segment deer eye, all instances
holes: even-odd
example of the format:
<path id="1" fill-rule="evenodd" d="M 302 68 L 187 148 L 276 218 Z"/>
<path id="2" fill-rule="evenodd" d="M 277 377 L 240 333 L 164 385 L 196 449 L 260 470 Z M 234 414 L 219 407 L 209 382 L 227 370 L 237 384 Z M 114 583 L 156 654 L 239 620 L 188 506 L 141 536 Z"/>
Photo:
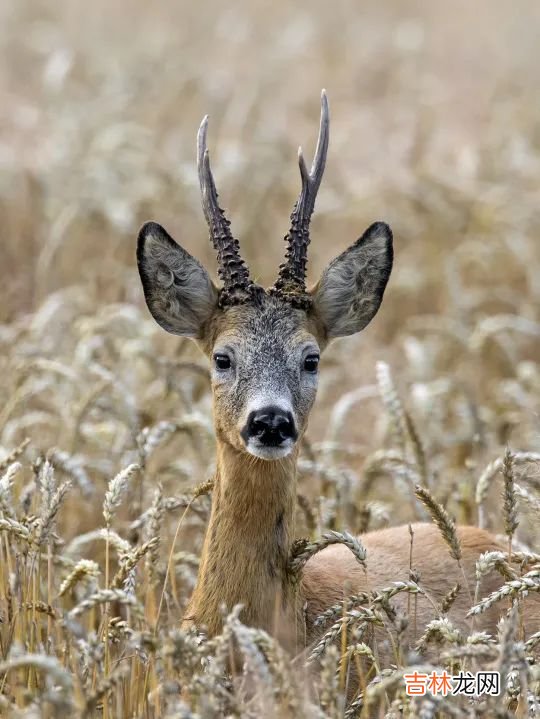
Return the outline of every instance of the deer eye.
<path id="1" fill-rule="evenodd" d="M 229 356 L 225 354 L 220 353 L 216 353 L 214 356 L 214 360 L 216 368 L 220 370 L 225 370 L 230 369 L 231 365 L 231 360 Z"/>
<path id="2" fill-rule="evenodd" d="M 317 371 L 319 362 L 319 355 L 313 354 L 307 356 L 304 361 L 304 370 L 308 372 L 313 373 Z"/>

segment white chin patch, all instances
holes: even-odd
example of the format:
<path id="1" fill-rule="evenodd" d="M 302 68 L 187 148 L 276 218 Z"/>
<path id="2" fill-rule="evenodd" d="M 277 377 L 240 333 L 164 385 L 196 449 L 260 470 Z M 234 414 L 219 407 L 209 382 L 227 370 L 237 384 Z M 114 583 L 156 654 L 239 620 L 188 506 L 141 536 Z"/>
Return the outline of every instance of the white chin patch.
<path id="1" fill-rule="evenodd" d="M 279 446 L 267 446 L 255 440 L 250 440 L 246 446 L 247 451 L 254 456 L 266 460 L 279 460 L 289 455 L 293 449 L 294 443 L 292 440 L 287 440 Z"/>

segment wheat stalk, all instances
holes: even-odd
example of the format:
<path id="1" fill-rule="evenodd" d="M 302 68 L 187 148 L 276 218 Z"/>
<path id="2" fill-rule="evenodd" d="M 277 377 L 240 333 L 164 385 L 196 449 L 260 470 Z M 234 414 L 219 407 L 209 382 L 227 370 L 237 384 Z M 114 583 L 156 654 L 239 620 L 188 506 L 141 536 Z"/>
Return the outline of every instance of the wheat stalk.
<path id="1" fill-rule="evenodd" d="M 439 529 L 441 535 L 448 547 L 451 555 L 458 563 L 462 557 L 461 545 L 457 535 L 455 522 L 450 517 L 444 508 L 434 498 L 427 488 L 417 485 L 415 489 L 415 493 L 417 497 L 424 505 L 428 511 L 432 519 Z"/>
<path id="2" fill-rule="evenodd" d="M 468 616 L 472 616 L 478 614 L 483 613 L 496 603 L 506 598 L 513 598 L 513 596 L 526 595 L 530 592 L 535 592 L 540 591 L 540 568 L 535 568 L 526 574 L 516 579 L 504 583 L 501 588 L 493 592 L 487 597 L 483 599 L 469 610 Z"/>
<path id="3" fill-rule="evenodd" d="M 105 495 L 103 507 L 103 515 L 108 528 L 110 527 L 113 518 L 127 490 L 128 484 L 131 479 L 140 469 L 139 465 L 133 463 L 122 470 L 110 481 Z"/>
<path id="4" fill-rule="evenodd" d="M 326 533 L 316 541 L 304 543 L 294 550 L 289 561 L 289 571 L 294 575 L 298 574 L 303 568 L 310 558 L 327 547 L 334 544 L 344 544 L 353 554 L 358 562 L 365 568 L 367 554 L 359 539 L 346 532 L 341 532 L 331 531 Z"/>

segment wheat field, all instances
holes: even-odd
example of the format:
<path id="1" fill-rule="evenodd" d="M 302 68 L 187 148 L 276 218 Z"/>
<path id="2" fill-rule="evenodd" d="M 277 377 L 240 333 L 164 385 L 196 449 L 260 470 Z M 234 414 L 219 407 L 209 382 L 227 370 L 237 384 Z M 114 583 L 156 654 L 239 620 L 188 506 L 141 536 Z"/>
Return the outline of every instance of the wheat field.
<path id="1" fill-rule="evenodd" d="M 336 2 L 168 2 L 4 0 L 0 7 L 0 262 L 0 716 L 8 718 L 201 719 L 220 717 L 540 717 L 540 634 L 524 636 L 520 616 L 530 593 L 540 590 L 540 63 L 540 5 L 526 0 L 513 7 L 499 0 Z M 323 357 L 319 392 L 300 460 L 297 532 L 315 552 L 326 532 L 353 533 L 426 519 L 442 509 L 455 521 L 488 528 L 508 543 L 508 552 L 482 556 L 476 571 L 499 570 L 501 619 L 498 635 L 460 634 L 445 615 L 452 596 L 416 646 L 399 647 L 393 664 L 384 667 L 358 636 L 352 600 L 327 618 L 329 631 L 308 664 L 319 668 L 311 683 L 304 657 L 288 657 L 268 635 L 242 624 L 235 609 L 218 638 L 180 631 L 180 621 L 195 580 L 211 499 L 214 447 L 208 367 L 191 342 L 163 333 L 146 310 L 135 262 L 135 238 L 141 222 L 154 218 L 214 272 L 216 266 L 203 220 L 196 173 L 195 136 L 202 115 L 210 114 L 209 141 L 220 194 L 257 282 L 273 283 L 284 248 L 282 240 L 299 186 L 296 152 L 300 143 L 311 158 L 318 126 L 320 88 L 328 91 L 331 111 L 330 152 L 311 232 L 309 275 L 314 282 L 328 261 L 378 219 L 390 223 L 395 239 L 395 266 L 381 310 L 365 333 L 333 344 Z M 406 696 L 402 677 L 412 665 L 456 671 L 494 668 L 501 673 L 501 697 Z M 422 591 L 422 578 L 408 573 L 369 604 L 379 622 L 408 621 L 391 611 L 394 593 Z M 347 695 L 347 671 L 361 657 L 369 669 L 360 694 Z M 244 658 L 244 673 L 230 677 L 227 668 L 233 640 Z"/>

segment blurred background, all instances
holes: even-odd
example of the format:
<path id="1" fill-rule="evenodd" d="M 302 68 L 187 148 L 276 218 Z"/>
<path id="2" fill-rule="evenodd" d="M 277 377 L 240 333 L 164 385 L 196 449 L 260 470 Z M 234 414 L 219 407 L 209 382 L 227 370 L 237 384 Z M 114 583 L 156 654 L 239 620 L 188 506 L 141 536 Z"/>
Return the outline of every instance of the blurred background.
<path id="1" fill-rule="evenodd" d="M 197 411 L 210 422 L 207 366 L 188 342 L 166 335 L 152 321 L 145 307 L 135 264 L 136 233 L 143 220 L 155 219 L 214 272 L 215 262 L 202 216 L 196 171 L 195 138 L 202 115 L 210 114 L 209 142 L 220 195 L 254 275 L 264 284 L 272 283 L 284 250 L 282 239 L 300 186 L 296 155 L 299 143 L 311 159 L 318 130 L 320 89 L 327 88 L 331 111 L 331 145 L 313 222 L 309 274 L 314 282 L 330 258 L 354 241 L 373 220 L 387 220 L 395 234 L 395 268 L 379 316 L 361 336 L 343 340 L 328 351 L 322 366 L 321 390 L 308 437 L 315 453 L 334 441 L 332 460 L 360 473 L 365 459 L 386 442 L 387 424 L 375 386 L 375 361 L 387 361 L 402 399 L 415 417 L 434 477 L 442 476 L 441 497 L 455 497 L 454 511 L 460 519 L 473 521 L 471 479 L 510 442 L 516 449 L 538 450 L 540 190 L 540 5 L 532 1 L 516 5 L 490 0 L 445 2 L 261 2 L 104 2 L 4 0 L 0 6 L 0 266 L 2 274 L 0 439 L 5 451 L 28 437 L 41 453 L 56 447 L 71 454 L 98 488 L 131 451 L 142 427 Z M 159 464 L 153 472 L 173 488 L 189 451 L 180 440 L 172 445 L 168 475 Z M 186 470 L 189 480 L 205 479 L 206 464 L 193 455 Z M 393 488 L 382 481 L 374 488 L 378 499 Z"/>

